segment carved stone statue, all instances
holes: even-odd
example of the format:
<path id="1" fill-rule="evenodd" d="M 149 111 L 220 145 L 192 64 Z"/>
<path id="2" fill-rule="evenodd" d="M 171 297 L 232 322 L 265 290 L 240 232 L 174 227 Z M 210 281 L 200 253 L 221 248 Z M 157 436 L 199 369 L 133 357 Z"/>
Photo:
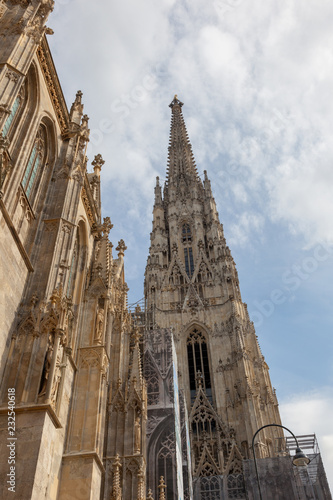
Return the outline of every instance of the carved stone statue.
<path id="1" fill-rule="evenodd" d="M 141 446 L 141 427 L 140 416 L 136 416 L 135 420 L 134 429 L 134 453 L 136 454 L 140 454 Z"/>
<path id="2" fill-rule="evenodd" d="M 44 364 L 41 381 L 40 386 L 40 390 L 38 396 L 42 396 L 45 395 L 48 381 L 51 364 L 51 362 L 53 355 L 53 344 L 51 336 L 50 336 L 48 344 L 48 348 L 46 354 Z"/>
<path id="3" fill-rule="evenodd" d="M 53 406 L 55 406 L 57 398 L 59 385 L 60 384 L 61 376 L 61 354 L 59 349 L 57 356 L 56 364 L 56 368 L 53 381 L 51 395 L 51 401 Z"/>
<path id="4" fill-rule="evenodd" d="M 95 343 L 100 344 L 102 343 L 103 330 L 104 318 L 104 311 L 102 308 L 98 308 L 96 318 L 95 332 L 94 341 Z"/>

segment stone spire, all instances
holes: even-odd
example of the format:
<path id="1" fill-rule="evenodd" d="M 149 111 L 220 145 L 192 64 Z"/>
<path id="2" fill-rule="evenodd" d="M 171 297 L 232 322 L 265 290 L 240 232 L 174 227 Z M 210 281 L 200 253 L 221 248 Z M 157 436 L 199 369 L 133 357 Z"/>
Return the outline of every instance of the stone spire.
<path id="1" fill-rule="evenodd" d="M 188 188 L 192 182 L 199 183 L 201 184 L 196 167 L 191 145 L 186 128 L 185 122 L 183 117 L 182 110 L 183 103 L 175 95 L 173 100 L 169 106 L 172 111 L 170 132 L 168 161 L 166 185 L 174 184 L 178 186 L 183 180 Z"/>
<path id="2" fill-rule="evenodd" d="M 242 301 L 236 267 L 226 242 L 213 195 L 211 183 L 205 170 L 202 182 L 198 175 L 182 113 L 182 102 L 175 96 L 170 105 L 172 112 L 167 178 L 161 204 L 159 185 L 155 187 L 155 203 L 153 211 L 153 228 L 151 234 L 151 242 L 145 275 L 145 291 L 148 328 L 154 331 L 172 328 L 175 342 L 179 376 L 179 387 L 184 393 L 189 419 L 189 428 L 201 418 L 201 423 L 196 434 L 192 432 L 192 460 L 196 477 L 220 475 L 241 469 L 241 455 L 249 457 L 252 436 L 257 428 L 267 423 L 280 421 L 277 402 L 269 379 L 268 368 L 260 351 L 253 325 L 250 320 L 246 305 Z M 264 450 L 261 455 L 274 456 L 273 444 L 275 437 L 271 431 L 267 430 Z M 207 433 L 208 422 L 214 421 L 221 432 Z M 229 452 L 234 443 L 238 451 L 233 459 Z M 225 449 L 219 440 L 221 435 L 227 444 Z M 165 477 L 166 486 L 173 484 L 169 477 Z"/>

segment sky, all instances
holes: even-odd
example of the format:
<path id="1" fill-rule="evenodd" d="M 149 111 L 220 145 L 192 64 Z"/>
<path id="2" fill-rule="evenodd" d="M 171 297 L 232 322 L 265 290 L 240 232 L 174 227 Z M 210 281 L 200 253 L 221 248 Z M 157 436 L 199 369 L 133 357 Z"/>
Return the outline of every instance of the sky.
<path id="1" fill-rule="evenodd" d="M 298 435 L 316 433 L 328 478 L 333 492 L 333 397 L 332 284 L 333 262 L 333 98 L 333 3 L 328 0 L 216 0 L 209 2 L 202 0 L 129 0 L 117 1 L 57 0 L 48 24 L 55 32 L 48 38 L 68 108 L 79 89 L 83 92 L 84 111 L 90 118 L 89 161 L 100 152 L 105 161 L 102 171 L 102 216 L 110 216 L 114 226 L 109 236 L 115 246 L 122 237 L 126 244 L 126 280 L 130 288 L 128 303 L 132 304 L 143 298 L 143 276 L 149 247 L 155 179 L 165 180 L 170 123 L 170 104 L 175 93 L 184 104 L 183 111 L 199 174 L 207 170 L 227 240 L 238 269 L 242 299 L 247 303 L 280 405 L 282 423 Z"/>

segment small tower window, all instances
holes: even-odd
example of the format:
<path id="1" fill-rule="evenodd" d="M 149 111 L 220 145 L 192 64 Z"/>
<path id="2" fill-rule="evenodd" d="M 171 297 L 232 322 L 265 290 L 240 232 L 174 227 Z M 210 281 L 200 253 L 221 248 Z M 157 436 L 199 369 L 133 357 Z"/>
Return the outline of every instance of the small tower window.
<path id="1" fill-rule="evenodd" d="M 188 224 L 183 224 L 182 229 L 182 235 L 183 243 L 191 242 L 192 241 L 191 230 L 190 225 Z"/>

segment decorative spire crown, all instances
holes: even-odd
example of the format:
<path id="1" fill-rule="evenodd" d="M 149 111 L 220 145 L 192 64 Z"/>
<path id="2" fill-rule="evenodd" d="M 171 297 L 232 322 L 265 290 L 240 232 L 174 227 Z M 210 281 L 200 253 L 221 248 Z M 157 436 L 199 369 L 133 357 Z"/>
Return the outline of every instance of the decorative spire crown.
<path id="1" fill-rule="evenodd" d="M 175 94 L 174 98 L 170 104 L 169 105 L 169 106 L 172 110 L 174 106 L 177 105 L 181 108 L 183 105 L 183 103 L 179 100 L 178 99 L 177 94 Z"/>

